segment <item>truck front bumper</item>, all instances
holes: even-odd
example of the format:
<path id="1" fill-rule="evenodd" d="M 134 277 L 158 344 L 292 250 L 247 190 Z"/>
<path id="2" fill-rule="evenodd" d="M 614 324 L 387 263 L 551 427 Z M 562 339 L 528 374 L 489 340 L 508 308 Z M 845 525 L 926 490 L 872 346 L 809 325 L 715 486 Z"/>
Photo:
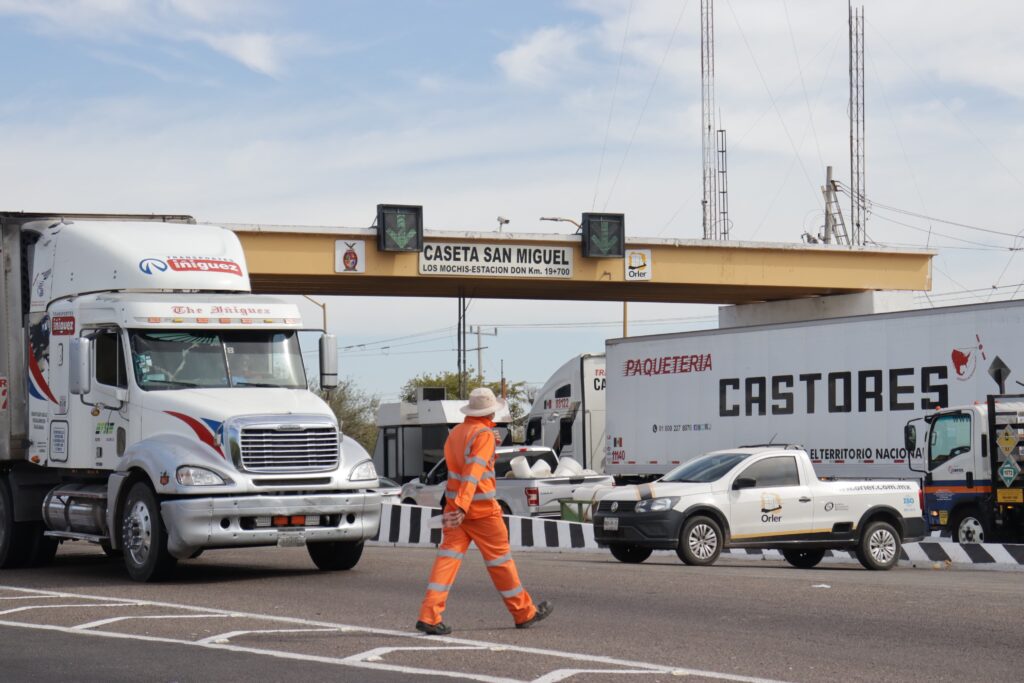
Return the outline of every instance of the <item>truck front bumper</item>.
<path id="1" fill-rule="evenodd" d="M 309 543 L 335 541 L 363 541 L 371 538 L 377 533 L 380 521 L 381 497 L 378 493 L 355 491 L 350 493 L 324 493 L 292 495 L 186 498 L 164 501 L 161 505 L 163 520 L 168 532 L 168 551 L 177 558 L 184 559 L 203 549 L 268 545 Z M 318 516 L 320 524 L 313 526 L 265 526 L 266 519 L 283 516 Z"/>
<path id="2" fill-rule="evenodd" d="M 678 546 L 680 530 L 684 514 L 676 510 L 668 510 L 659 512 L 635 513 L 599 513 L 594 515 L 594 531 L 596 543 L 603 546 L 614 544 L 631 544 L 646 548 L 661 549 L 674 549 Z M 605 530 L 605 518 L 617 518 L 617 530 Z"/>

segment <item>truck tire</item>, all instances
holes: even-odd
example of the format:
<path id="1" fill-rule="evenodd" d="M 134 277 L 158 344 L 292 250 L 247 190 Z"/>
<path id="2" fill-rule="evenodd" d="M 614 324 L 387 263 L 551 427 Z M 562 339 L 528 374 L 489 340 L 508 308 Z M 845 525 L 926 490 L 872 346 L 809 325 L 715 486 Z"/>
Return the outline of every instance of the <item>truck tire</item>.
<path id="1" fill-rule="evenodd" d="M 147 482 L 137 481 L 130 489 L 124 503 L 121 523 L 123 559 L 127 572 L 133 580 L 145 582 L 156 581 L 166 577 L 175 567 L 177 561 L 167 550 L 167 532 L 162 520 L 156 494 Z"/>
<path id="2" fill-rule="evenodd" d="M 46 526 L 43 521 L 29 523 L 29 535 L 31 539 L 27 563 L 28 567 L 41 567 L 51 564 L 56 554 L 59 543 L 58 539 L 45 536 Z"/>
<path id="3" fill-rule="evenodd" d="M 895 566 L 899 560 L 901 545 L 899 534 L 890 523 L 882 521 L 875 521 L 868 524 L 861 537 L 856 548 L 856 554 L 859 561 L 867 570 L 888 570 Z"/>
<path id="4" fill-rule="evenodd" d="M 953 539 L 956 543 L 965 544 L 984 543 L 989 534 L 985 519 L 977 508 L 969 507 L 957 511 L 950 526 Z"/>
<path id="5" fill-rule="evenodd" d="M 609 548 L 613 557 L 621 562 L 629 564 L 641 563 L 647 559 L 652 553 L 652 548 L 644 548 L 634 544 L 622 543 L 609 544 Z"/>
<path id="6" fill-rule="evenodd" d="M 687 565 L 702 566 L 708 566 L 714 563 L 719 556 L 722 549 L 723 537 L 719 524 L 713 519 L 707 516 L 700 515 L 689 518 L 684 522 L 676 552 L 680 559 Z"/>
<path id="7" fill-rule="evenodd" d="M 24 566 L 28 562 L 31 549 L 31 540 L 29 524 L 14 521 L 14 513 L 13 498 L 10 492 L 6 477 L 0 477 L 0 569 L 16 568 Z"/>
<path id="8" fill-rule="evenodd" d="M 364 542 L 342 541 L 333 541 L 329 542 L 311 543 L 306 546 L 310 557 L 319 570 L 324 571 L 350 570 L 359 562 L 364 548 Z"/>
<path id="9" fill-rule="evenodd" d="M 788 563 L 795 567 L 803 569 L 810 569 L 818 565 L 824 557 L 825 551 L 820 549 L 807 549 L 795 550 L 783 550 L 783 556 Z"/>

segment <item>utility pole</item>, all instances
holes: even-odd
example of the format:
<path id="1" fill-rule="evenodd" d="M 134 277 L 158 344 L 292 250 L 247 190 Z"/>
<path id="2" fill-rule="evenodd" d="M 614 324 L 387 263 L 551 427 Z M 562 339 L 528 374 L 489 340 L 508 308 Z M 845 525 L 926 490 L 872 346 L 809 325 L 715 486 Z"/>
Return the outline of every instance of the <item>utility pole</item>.
<path id="1" fill-rule="evenodd" d="M 715 118 L 713 0 L 701 0 L 701 73 L 702 95 L 702 124 L 703 192 L 702 207 L 703 239 L 717 239 L 718 199 L 717 183 L 716 134 Z"/>
<path id="2" fill-rule="evenodd" d="M 484 375 L 483 370 L 482 352 L 486 347 L 482 347 L 482 336 L 497 336 L 498 332 L 497 328 L 494 328 L 492 332 L 483 332 L 481 327 L 477 325 L 475 332 L 477 336 L 477 349 L 476 347 L 478 364 L 478 381 L 482 384 Z M 470 326 L 470 333 L 473 333 L 473 328 Z"/>
<path id="3" fill-rule="evenodd" d="M 851 219 L 851 227 L 850 244 L 859 246 L 867 243 L 866 224 L 865 163 L 865 99 L 864 76 L 864 8 L 854 9 L 850 1 L 849 6 L 849 82 L 850 91 L 849 104 L 850 132 Z"/>

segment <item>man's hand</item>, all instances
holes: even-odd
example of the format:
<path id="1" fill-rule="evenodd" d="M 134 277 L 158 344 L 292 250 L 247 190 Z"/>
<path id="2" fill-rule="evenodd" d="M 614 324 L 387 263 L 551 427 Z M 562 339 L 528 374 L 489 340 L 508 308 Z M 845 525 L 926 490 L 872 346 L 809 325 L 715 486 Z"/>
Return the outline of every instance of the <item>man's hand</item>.
<path id="1" fill-rule="evenodd" d="M 457 508 L 453 511 L 444 512 L 443 517 L 442 524 L 444 528 L 455 528 L 461 525 L 465 517 L 465 512 Z"/>

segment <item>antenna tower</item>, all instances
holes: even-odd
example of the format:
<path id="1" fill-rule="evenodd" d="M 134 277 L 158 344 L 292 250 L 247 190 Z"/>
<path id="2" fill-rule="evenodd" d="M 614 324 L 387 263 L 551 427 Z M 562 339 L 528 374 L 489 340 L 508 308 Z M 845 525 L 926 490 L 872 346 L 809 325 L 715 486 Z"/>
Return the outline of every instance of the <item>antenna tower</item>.
<path id="1" fill-rule="evenodd" d="M 851 245 L 864 245 L 867 241 L 866 227 L 865 162 L 864 48 L 864 8 L 855 9 L 850 2 L 849 7 L 849 69 L 850 91 L 849 108 L 850 130 L 851 222 Z"/>
<path id="2" fill-rule="evenodd" d="M 718 235 L 721 240 L 729 240 L 730 224 L 728 214 L 728 194 L 726 133 L 725 129 L 719 129 L 717 133 L 718 193 Z"/>
<path id="3" fill-rule="evenodd" d="M 702 94 L 702 144 L 703 166 L 703 197 L 702 201 L 703 239 L 719 239 L 718 228 L 719 211 L 718 206 L 718 172 L 715 117 L 713 0 L 701 0 L 701 72 Z"/>

